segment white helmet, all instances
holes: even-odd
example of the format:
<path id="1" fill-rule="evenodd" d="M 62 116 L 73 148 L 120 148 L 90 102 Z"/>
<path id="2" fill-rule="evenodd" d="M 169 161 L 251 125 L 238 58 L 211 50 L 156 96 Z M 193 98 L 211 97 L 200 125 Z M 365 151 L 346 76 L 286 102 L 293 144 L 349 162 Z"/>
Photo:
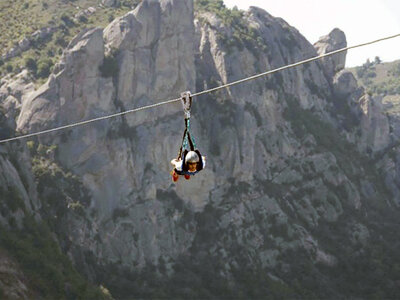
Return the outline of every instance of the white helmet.
<path id="1" fill-rule="evenodd" d="M 188 162 L 196 163 L 199 162 L 199 157 L 197 153 L 193 151 L 189 151 L 186 156 L 185 160 Z"/>

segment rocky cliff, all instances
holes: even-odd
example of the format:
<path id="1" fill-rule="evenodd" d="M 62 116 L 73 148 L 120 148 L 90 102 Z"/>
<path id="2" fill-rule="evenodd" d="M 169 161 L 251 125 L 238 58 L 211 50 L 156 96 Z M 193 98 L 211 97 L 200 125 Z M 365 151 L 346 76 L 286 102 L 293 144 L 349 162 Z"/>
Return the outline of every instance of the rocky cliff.
<path id="1" fill-rule="evenodd" d="M 177 154 L 183 128 L 183 116 L 179 103 L 40 137 L 31 141 L 0 146 L 2 222 L 4 228 L 24 228 L 24 219 L 33 215 L 37 221 L 46 223 L 63 253 L 67 254 L 81 273 L 92 282 L 108 287 L 115 298 L 144 297 L 236 297 L 295 296 L 309 297 L 396 296 L 399 263 L 391 230 L 398 225 L 398 156 L 388 153 L 395 139 L 390 130 L 389 118 L 382 113 L 380 99 L 370 97 L 358 86 L 353 74 L 344 70 L 345 53 L 323 61 L 311 63 L 195 99 L 193 110 L 193 130 L 200 149 L 208 157 L 206 169 L 190 181 L 171 184 L 169 160 Z M 0 103 L 4 108 L 0 120 L 2 137 L 54 127 L 137 107 L 176 97 L 184 90 L 199 91 L 346 46 L 344 33 L 336 29 L 313 46 L 299 32 L 284 21 L 254 6 L 246 12 L 226 9 L 220 1 L 143 0 L 135 10 L 115 20 L 104 29 L 98 28 L 84 30 L 72 40 L 46 83 L 35 91 L 26 72 L 16 79 L 4 79 L 0 88 Z M 387 275 L 372 289 L 369 283 L 382 276 L 371 271 L 360 272 L 369 263 Z M 391 264 L 383 260 L 382 251 L 388 251 Z"/>

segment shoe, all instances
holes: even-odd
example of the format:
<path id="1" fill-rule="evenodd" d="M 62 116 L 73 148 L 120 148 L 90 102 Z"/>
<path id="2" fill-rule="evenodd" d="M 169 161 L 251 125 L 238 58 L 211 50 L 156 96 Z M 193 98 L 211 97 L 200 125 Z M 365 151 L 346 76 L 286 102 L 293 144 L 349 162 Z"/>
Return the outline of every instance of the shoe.
<path id="1" fill-rule="evenodd" d="M 184 176 L 186 180 L 190 180 L 190 175 L 184 175 Z"/>
<path id="2" fill-rule="evenodd" d="M 179 179 L 179 175 L 174 172 L 172 174 L 172 178 L 173 182 L 177 182 Z"/>

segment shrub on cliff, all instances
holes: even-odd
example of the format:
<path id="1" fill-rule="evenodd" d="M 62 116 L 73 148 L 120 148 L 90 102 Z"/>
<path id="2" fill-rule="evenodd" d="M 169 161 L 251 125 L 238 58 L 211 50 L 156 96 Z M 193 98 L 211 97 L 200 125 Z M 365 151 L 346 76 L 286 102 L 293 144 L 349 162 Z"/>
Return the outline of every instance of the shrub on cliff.
<path id="1" fill-rule="evenodd" d="M 113 50 L 111 50 L 109 54 L 105 56 L 103 63 L 99 68 L 102 77 L 114 77 L 118 75 L 119 68 L 118 63 L 117 56 L 117 52 L 114 48 Z"/>
<path id="2" fill-rule="evenodd" d="M 37 77 L 41 78 L 45 78 L 49 76 L 51 68 L 53 65 L 53 63 L 51 59 L 46 58 L 44 59 L 43 59 L 38 62 L 37 71 Z"/>

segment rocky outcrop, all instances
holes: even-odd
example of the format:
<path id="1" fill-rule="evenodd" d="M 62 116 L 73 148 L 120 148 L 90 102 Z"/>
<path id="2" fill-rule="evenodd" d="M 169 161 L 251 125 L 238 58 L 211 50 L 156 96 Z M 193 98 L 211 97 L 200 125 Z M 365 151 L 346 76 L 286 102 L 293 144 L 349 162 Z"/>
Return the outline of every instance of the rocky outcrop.
<path id="1" fill-rule="evenodd" d="M 79 11 L 76 15 L 75 13 L 74 20 L 78 22 L 79 22 L 83 19 L 88 17 L 92 15 L 96 12 L 96 8 L 94 7 L 87 7 L 89 8 Z"/>
<path id="2" fill-rule="evenodd" d="M 347 119 L 357 120 L 358 126 L 354 128 L 354 140 L 357 145 L 359 150 L 369 154 L 378 152 L 383 150 L 390 146 L 392 139 L 390 136 L 390 131 L 389 118 L 384 112 L 382 101 L 382 97 L 375 96 L 373 97 L 366 93 L 364 89 L 359 86 L 352 72 L 347 70 L 341 70 L 334 75 L 332 84 L 333 92 L 335 99 L 335 104 L 343 109 L 343 107 L 348 107 L 351 113 Z"/>
<path id="3" fill-rule="evenodd" d="M 357 82 L 352 72 L 345 70 L 343 70 L 337 73 L 336 73 L 333 79 L 333 86 L 334 92 L 337 97 L 348 97 L 355 92 L 360 89 Z"/>
<path id="4" fill-rule="evenodd" d="M 0 204 L 1 209 L 0 220 L 0 224 L 8 227 L 10 218 L 17 222 L 11 226 L 21 226 L 27 211 L 37 216 L 37 209 L 41 206 L 36 191 L 35 180 L 31 171 L 31 158 L 27 149 L 24 145 L 12 144 L 0 144 L 0 199 L 3 200 Z M 34 87 L 27 71 L 23 71 L 14 78 L 3 78 L 0 83 L 0 139 L 6 139 L 15 135 L 16 125 L 15 118 L 19 115 L 22 103 L 25 99 L 34 89 Z"/>
<path id="5" fill-rule="evenodd" d="M 0 220 L 0 226 L 10 227 L 22 227 L 24 217 L 29 214 L 39 218 L 38 211 L 41 205 L 37 195 L 34 176 L 31 172 L 31 163 L 29 153 L 25 147 L 17 145 L 8 145 L 2 144 L 0 147 Z M 0 138 L 5 139 L 13 136 L 14 130 L 14 126 L 13 119 L 6 117 L 0 110 Z"/>
<path id="6" fill-rule="evenodd" d="M 368 154 L 380 152 L 390 146 L 392 142 L 392 138 L 390 134 L 390 129 L 389 118 L 384 112 L 382 101 L 382 97 L 377 96 L 371 97 L 363 88 L 358 86 L 357 82 L 351 71 L 343 70 L 335 74 L 332 87 L 335 98 L 335 104 L 342 107 L 348 107 L 349 111 L 348 119 L 357 120 L 357 127 L 352 128 L 354 134 L 353 138 L 360 151 Z"/>
<path id="7" fill-rule="evenodd" d="M 101 101 L 106 96 L 110 102 L 110 92 L 104 95 L 100 95 L 96 86 L 97 82 L 93 79 L 100 74 L 99 68 L 104 56 L 102 34 L 102 29 L 85 30 L 69 44 L 70 51 L 64 55 L 63 60 L 55 68 L 55 74 L 52 74 L 46 84 L 30 94 L 28 99 L 23 103 L 18 120 L 18 127 L 27 130 L 37 130 L 45 126 L 65 123 L 73 115 L 74 121 L 80 120 L 88 116 L 89 112 L 87 111 L 90 101 Z M 86 104 L 78 109 L 74 106 L 72 102 L 76 101 L 76 95 L 80 95 L 84 92 L 89 93 L 91 97 Z M 71 75 L 80 76 L 80 85 L 75 85 Z M 86 92 L 89 86 L 91 92 Z M 45 115 L 38 114 L 38 112 L 45 113 Z M 112 107 L 105 107 L 106 110 Z M 91 63 L 86 65 L 87 61 Z M 43 107 L 47 108 L 45 111 Z"/>
<path id="8" fill-rule="evenodd" d="M 24 69 L 20 74 L 16 75 L 14 79 L 9 77 L 3 78 L 0 82 L 0 106 L 4 108 L 4 111 L 7 117 L 14 122 L 16 118 L 19 114 L 22 104 L 28 95 L 34 91 L 34 85 L 28 71 Z"/>
<path id="9" fill-rule="evenodd" d="M 178 2 L 174 1 L 144 1 L 134 11 L 116 20 L 105 29 L 95 29 L 84 31 L 71 42 L 47 83 L 32 94 L 23 104 L 18 121 L 18 130 L 27 132 L 83 120 L 142 105 L 165 98 L 176 97 L 175 91 L 194 90 L 193 5 L 191 1 Z M 97 257 L 104 257 L 108 261 L 122 260 L 124 265 L 130 265 L 133 260 L 143 264 L 149 258 L 156 261 L 160 254 L 175 256 L 189 246 L 188 242 L 193 238 L 184 229 L 180 234 L 175 221 L 160 219 L 166 212 L 167 207 L 160 202 L 158 189 L 168 189 L 169 183 L 164 176 L 169 172 L 168 160 L 176 155 L 184 118 L 176 118 L 180 106 L 171 106 L 108 122 L 94 124 L 83 131 L 73 130 L 70 134 L 76 138 L 43 137 L 42 142 L 58 144 L 57 159 L 65 167 L 81 177 L 93 196 L 91 207 L 96 210 L 96 218 L 90 221 L 95 225 L 90 232 L 76 232 L 74 239 L 82 239 L 82 234 L 89 235 L 84 243 L 95 252 Z M 209 176 L 198 182 L 177 188 L 177 194 L 188 200 L 194 189 L 200 191 L 212 181 L 212 175 L 208 169 Z M 113 48 L 119 72 L 110 77 L 103 77 L 99 69 L 103 65 L 105 53 L 110 56 Z M 202 207 L 206 194 L 200 193 L 191 199 L 193 205 Z M 121 237 L 132 238 L 132 232 L 143 232 L 136 243 L 125 243 Z M 124 211 L 124 216 L 131 215 L 130 221 L 117 217 L 119 211 Z M 155 128 L 150 122 L 157 118 L 164 121 Z M 100 245 L 92 239 L 97 235 L 105 242 Z M 144 233 L 141 229 L 145 223 L 147 228 Z M 166 239 L 158 239 L 162 232 Z M 157 245 L 148 241 L 158 240 Z M 146 199 L 144 204 L 141 199 Z"/>
<path id="10" fill-rule="evenodd" d="M 118 76 L 117 93 L 121 105 L 126 108 L 141 105 L 161 99 L 176 97 L 175 90 L 194 90 L 195 76 L 193 37 L 194 33 L 193 22 L 193 5 L 191 1 L 176 2 L 172 1 L 145 1 L 132 12 L 113 21 L 104 31 L 104 38 L 107 50 L 116 49 L 120 68 Z M 164 107 L 161 111 L 157 110 L 151 111 L 146 116 L 138 115 L 133 118 L 127 118 L 127 122 L 130 126 L 137 125 L 146 120 L 152 120 L 156 116 L 161 117 L 175 113 L 179 110 L 179 106 Z"/>
<path id="11" fill-rule="evenodd" d="M 5 61 L 15 57 L 24 52 L 30 49 L 34 43 L 40 42 L 45 40 L 52 36 L 53 33 L 57 31 L 58 27 L 45 27 L 33 32 L 30 36 L 26 36 L 17 43 L 9 50 L 1 56 L 1 59 Z"/>
<path id="12" fill-rule="evenodd" d="M 31 44 L 30 40 L 29 39 L 25 37 L 24 39 L 23 37 L 23 39 L 19 41 L 18 45 L 19 49 L 23 52 L 28 50 L 30 48 Z"/>
<path id="13" fill-rule="evenodd" d="M 327 35 L 320 38 L 314 45 L 319 55 L 334 51 L 339 49 L 347 47 L 347 43 L 346 38 L 344 32 L 337 28 L 335 28 Z M 331 77 L 335 74 L 343 69 L 345 65 L 346 52 L 342 52 L 332 56 L 326 57 L 322 59 L 323 64 L 327 75 Z"/>
<path id="14" fill-rule="evenodd" d="M 190 275 L 209 267 L 208 272 L 233 280 L 234 271 L 261 267 L 263 273 L 275 272 L 271 277 L 281 280 L 296 271 L 299 261 L 308 261 L 312 270 L 322 264 L 332 269 L 341 264 L 342 247 L 349 245 L 348 253 L 353 253 L 358 241 L 367 244 L 375 227 L 368 227 L 367 211 L 376 203 L 393 205 L 394 200 L 385 196 L 382 182 L 366 164 L 364 153 L 379 151 L 387 145 L 389 128 L 381 113 L 379 103 L 365 95 L 348 72 L 339 70 L 344 67 L 345 53 L 319 63 L 315 62 L 195 99 L 192 114 L 194 135 L 201 151 L 207 156 L 207 168 L 189 181 L 172 184 L 169 178 L 169 162 L 179 149 L 183 127 L 183 115 L 178 103 L 68 130 L 62 133 L 40 136 L 36 142 L 48 150 L 35 160 L 35 166 L 56 174 L 50 183 L 36 177 L 38 186 L 47 187 L 38 193 L 45 200 L 52 191 L 63 199 L 45 214 L 61 227 L 63 248 L 90 277 L 102 276 L 108 272 L 96 272 L 98 267 L 115 266 L 113 276 L 122 269 L 133 272 L 149 266 L 163 267 L 165 274 L 174 272 L 174 263 L 191 261 L 195 267 Z M 183 90 L 199 91 L 317 55 L 315 48 L 290 25 L 260 9 L 253 7 L 232 24 L 212 12 L 197 11 L 193 22 L 193 2 L 188 0 L 144 0 L 135 10 L 115 20 L 104 29 L 86 29 L 71 41 L 47 82 L 37 90 L 18 94 L 9 91 L 10 83 L 4 83 L 2 102 L 10 107 L 20 105 L 22 112 L 10 113 L 10 117 L 17 115 L 17 131 L 30 132 L 68 124 L 177 97 Z M 337 28 L 315 46 L 321 54 L 343 47 L 346 39 Z M 0 167 L 7 174 L 14 174 L 5 159 Z M 125 286 L 131 286 L 130 278 L 123 275 Z M 55 219 L 55 207 L 64 213 Z M 340 229 L 342 236 L 336 237 L 334 226 Z M 358 140 L 353 136 L 355 131 L 361 132 Z"/>
<path id="15" fill-rule="evenodd" d="M 362 97 L 359 100 L 360 107 L 362 108 L 363 115 L 361 119 L 361 129 L 362 133 L 361 138 L 362 147 L 366 148 L 369 151 L 374 151 L 372 152 L 380 151 L 386 148 L 390 143 L 389 121 L 386 115 L 382 113 L 382 97 L 372 97 L 367 94 Z"/>
<path id="16" fill-rule="evenodd" d="M 191 232 L 195 221 L 189 218 L 185 227 L 181 227 L 183 212 L 175 209 L 172 218 L 164 218 L 172 203 L 164 199 L 180 199 L 189 210 L 201 212 L 208 203 L 219 203 L 219 197 L 231 195 L 225 191 L 229 185 L 226 174 L 240 182 L 256 185 L 255 179 L 280 185 L 293 184 L 306 180 L 305 171 L 294 170 L 291 164 L 303 160 L 310 150 L 287 132 L 292 132 L 293 125 L 283 112 L 293 105 L 288 99 L 299 103 L 299 111 L 312 108 L 318 113 L 333 121 L 327 110 L 326 95 L 330 93 L 330 84 L 324 75 L 325 71 L 316 62 L 266 79 L 231 88 L 221 97 L 212 96 L 194 105 L 194 130 L 202 150 L 213 157 L 207 168 L 194 180 L 171 187 L 167 178 L 169 161 L 177 152 L 183 123 L 179 105 L 172 105 L 113 120 L 96 123 L 84 128 L 74 129 L 63 136 L 44 136 L 39 139 L 43 144 L 57 144 L 56 161 L 79 176 L 90 193 L 94 213 L 90 218 L 91 230 L 76 220 L 76 227 L 86 229 L 77 231 L 72 227 L 71 242 L 83 249 L 90 249 L 102 263 L 120 261 L 122 265 L 129 266 L 134 262 L 143 266 L 147 260 L 155 262 L 162 256 L 174 259 L 189 248 L 196 236 Z M 215 15 L 208 13 L 201 14 L 193 27 L 193 2 L 163 1 L 144 1 L 133 11 L 117 19 L 104 29 L 92 29 L 82 32 L 71 42 L 47 83 L 31 94 L 23 103 L 17 124 L 19 131 L 29 132 L 75 122 L 175 97 L 176 91 L 197 90 L 248 76 L 265 69 L 275 68 L 301 59 L 299 53 L 315 53 L 314 47 L 284 21 L 273 17 L 263 10 L 253 7 L 244 15 L 250 27 L 256 30 L 266 49 L 255 43 L 229 46 L 216 32 L 223 32 L 228 38 L 233 36 L 233 28 L 229 28 Z M 342 212 L 341 200 L 324 186 L 324 182 L 316 180 L 307 184 L 321 191 L 314 196 L 305 195 L 302 199 L 306 208 L 297 207 L 297 214 L 310 226 L 316 226 L 320 220 L 336 220 Z M 334 159 L 327 165 L 325 156 L 314 160 L 315 166 L 332 186 L 345 186 L 345 193 L 352 196 L 351 204 L 358 210 L 362 205 L 359 192 L 339 168 L 340 163 Z M 338 74 L 334 85 L 335 93 L 345 96 L 355 93 L 356 87 L 347 74 Z M 337 31 L 333 31 L 324 52 L 339 46 Z M 106 62 L 116 63 L 117 71 L 105 77 L 101 70 L 106 66 Z M 312 207 L 314 197 L 321 199 L 321 212 Z M 238 206 L 237 213 L 240 219 L 249 212 Z M 254 211 L 264 196 L 256 193 Z M 341 60 L 332 62 L 335 71 L 345 63 Z M 325 260 L 330 254 L 319 250 L 319 259 Z M 271 261 L 270 253 L 260 256 L 263 261 Z M 292 188 L 289 194 L 300 193 L 301 188 Z M 319 142 L 309 137 L 311 148 Z M 256 226 L 252 232 L 256 235 L 263 230 Z M 279 208 L 275 198 L 271 196 L 270 201 Z M 288 230 L 299 231 L 287 223 Z M 280 209 L 284 218 L 288 220 L 287 213 Z M 294 243 L 292 247 L 299 247 L 302 243 Z M 284 168 L 277 178 L 276 171 Z M 154 119 L 160 121 L 154 127 Z M 329 168 L 340 170 L 333 173 Z"/>

